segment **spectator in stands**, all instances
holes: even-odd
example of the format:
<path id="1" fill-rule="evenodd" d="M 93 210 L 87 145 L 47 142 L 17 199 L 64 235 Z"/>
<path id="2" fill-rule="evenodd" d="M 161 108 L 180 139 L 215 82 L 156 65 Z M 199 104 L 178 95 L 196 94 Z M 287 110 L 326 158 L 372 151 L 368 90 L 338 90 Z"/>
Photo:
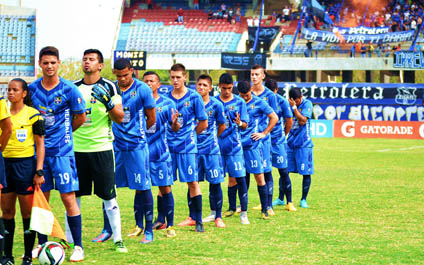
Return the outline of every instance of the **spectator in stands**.
<path id="1" fill-rule="evenodd" d="M 148 9 L 153 9 L 153 6 L 152 1 L 154 0 L 147 0 Z"/>
<path id="2" fill-rule="evenodd" d="M 214 19 L 213 15 L 213 11 L 211 10 L 209 10 L 208 13 L 208 20 L 210 20 Z"/>
<path id="3" fill-rule="evenodd" d="M 363 42 L 359 42 L 359 47 L 360 53 L 362 58 L 365 58 L 366 56 L 367 51 L 367 47 Z"/>
<path id="4" fill-rule="evenodd" d="M 282 12 L 284 21 L 290 21 L 290 10 L 287 5 L 283 8 Z"/>
<path id="5" fill-rule="evenodd" d="M 218 10 L 216 10 L 213 12 L 212 19 L 218 19 L 220 15 Z"/>
<path id="6" fill-rule="evenodd" d="M 284 41 L 285 36 L 283 31 L 282 34 L 280 38 L 280 49 L 281 53 L 283 51 Z"/>
<path id="7" fill-rule="evenodd" d="M 177 21 L 180 23 L 184 23 L 184 21 L 183 16 L 184 12 L 182 8 L 179 8 L 177 12 Z"/>
<path id="8" fill-rule="evenodd" d="M 227 13 L 228 13 L 228 22 L 231 23 L 233 18 L 234 12 L 232 7 L 230 7 Z"/>
<path id="9" fill-rule="evenodd" d="M 369 44 L 367 48 L 368 53 L 368 57 L 371 58 L 372 56 L 372 54 L 374 51 L 375 50 L 373 45 L 371 44 Z"/>
<path id="10" fill-rule="evenodd" d="M 307 57 L 311 57 L 313 56 L 312 51 L 312 43 L 309 39 L 306 44 L 306 48 L 307 48 L 304 54 L 306 58 Z"/>
<path id="11" fill-rule="evenodd" d="M 221 11 L 224 13 L 226 13 L 226 7 L 225 3 L 222 3 L 221 6 Z"/>
<path id="12" fill-rule="evenodd" d="M 236 23 L 240 23 L 241 25 L 241 12 L 240 7 L 237 7 L 236 11 L 235 12 L 235 21 Z"/>
<path id="13" fill-rule="evenodd" d="M 199 10 L 199 0 L 193 0 L 193 7 L 195 10 Z"/>
<path id="14" fill-rule="evenodd" d="M 386 48 L 385 49 L 385 57 L 389 57 L 391 52 L 391 49 L 390 44 L 387 44 Z"/>
<path id="15" fill-rule="evenodd" d="M 375 48 L 375 52 L 376 52 L 378 57 L 381 57 L 382 55 L 383 48 L 383 44 L 382 43 L 378 43 L 376 50 Z"/>
<path id="16" fill-rule="evenodd" d="M 353 43 L 352 47 L 351 45 L 350 53 L 350 57 L 353 58 L 355 57 L 356 49 L 356 43 Z"/>

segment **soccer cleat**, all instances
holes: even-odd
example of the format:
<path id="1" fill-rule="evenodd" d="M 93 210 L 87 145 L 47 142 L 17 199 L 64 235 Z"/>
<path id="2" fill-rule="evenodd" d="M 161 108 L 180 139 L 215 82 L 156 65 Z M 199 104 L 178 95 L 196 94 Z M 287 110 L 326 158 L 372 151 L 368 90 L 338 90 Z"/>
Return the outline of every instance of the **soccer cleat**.
<path id="1" fill-rule="evenodd" d="M 12 257 L 3 257 L 2 261 L 1 259 L 1 264 L 4 265 L 12 265 L 16 264 L 14 262 L 14 258 Z"/>
<path id="2" fill-rule="evenodd" d="M 32 259 L 34 259 L 38 258 L 38 255 L 42 247 L 40 246 L 42 245 L 37 245 L 32 251 Z"/>
<path id="3" fill-rule="evenodd" d="M 151 227 L 155 230 L 161 230 L 166 229 L 166 224 L 158 221 L 156 219 L 153 224 L 153 227 Z"/>
<path id="4" fill-rule="evenodd" d="M 217 228 L 225 228 L 225 224 L 222 219 L 223 218 L 216 218 L 218 219 L 214 219 L 216 220 L 214 221 Z"/>
<path id="5" fill-rule="evenodd" d="M 127 253 L 128 251 L 128 250 L 125 245 L 123 241 L 121 240 L 119 241 L 118 241 L 114 243 L 115 247 L 115 251 L 121 253 Z"/>
<path id="6" fill-rule="evenodd" d="M 192 217 L 188 217 L 187 219 L 177 225 L 180 226 L 194 226 L 196 225 L 196 221 L 191 218 Z"/>
<path id="7" fill-rule="evenodd" d="M 308 208 L 308 205 L 306 200 L 304 199 L 303 198 L 300 202 L 300 207 L 304 208 Z"/>
<path id="8" fill-rule="evenodd" d="M 261 218 L 265 220 L 271 219 L 270 218 L 268 212 L 269 211 L 266 211 L 261 213 Z"/>
<path id="9" fill-rule="evenodd" d="M 112 234 L 105 230 L 103 230 L 98 236 L 91 240 L 93 241 L 91 242 L 98 243 L 104 242 L 111 238 Z"/>
<path id="10" fill-rule="evenodd" d="M 22 261 L 21 265 L 32 265 L 32 258 L 30 257 L 24 256 Z"/>
<path id="11" fill-rule="evenodd" d="M 171 238 L 176 237 L 176 235 L 175 228 L 173 226 L 169 226 L 166 230 L 166 236 L 167 238 Z"/>
<path id="12" fill-rule="evenodd" d="M 225 217 L 230 217 L 234 215 L 235 213 L 235 211 L 229 209 L 227 210 L 223 213 L 224 218 Z"/>
<path id="13" fill-rule="evenodd" d="M 196 225 L 195 232 L 204 232 L 204 228 L 203 223 L 199 222 L 196 222 Z"/>
<path id="14" fill-rule="evenodd" d="M 135 225 L 135 226 L 130 232 L 127 236 L 130 237 L 136 237 L 142 234 L 143 234 L 144 230 L 144 228 L 140 228 L 139 226 Z"/>
<path id="15" fill-rule="evenodd" d="M 274 200 L 272 204 L 273 207 L 278 206 L 282 206 L 286 205 L 285 201 L 283 200 L 281 200 L 278 198 Z"/>
<path id="16" fill-rule="evenodd" d="M 259 205 L 258 205 L 254 207 L 251 208 L 254 210 L 262 210 L 262 207 L 260 203 Z"/>
<path id="17" fill-rule="evenodd" d="M 60 242 L 58 242 L 63 248 L 63 249 L 67 250 L 65 249 L 73 249 L 74 247 L 74 243 L 70 243 L 62 239 Z"/>
<path id="18" fill-rule="evenodd" d="M 143 238 L 141 241 L 142 244 L 148 244 L 152 242 L 153 240 L 153 233 L 149 232 L 150 231 L 145 231 Z"/>
<path id="19" fill-rule="evenodd" d="M 215 215 L 211 215 L 207 216 L 207 217 L 202 219 L 203 224 L 204 223 L 211 222 L 215 220 Z"/>
<path id="20" fill-rule="evenodd" d="M 249 221 L 247 215 L 247 214 L 245 215 L 240 215 L 240 220 L 241 224 L 247 225 L 251 223 Z"/>
<path id="21" fill-rule="evenodd" d="M 70 257 L 70 261 L 73 262 L 79 262 L 84 260 L 84 253 L 83 249 L 79 246 L 75 246 L 73 251 Z"/>
<path id="22" fill-rule="evenodd" d="M 275 213 L 272 208 L 268 208 L 267 212 L 269 216 L 275 216 Z"/>
<path id="23" fill-rule="evenodd" d="M 291 212 L 294 212 L 298 210 L 294 207 L 294 206 L 292 202 L 288 202 L 290 203 L 287 203 L 286 209 Z"/>

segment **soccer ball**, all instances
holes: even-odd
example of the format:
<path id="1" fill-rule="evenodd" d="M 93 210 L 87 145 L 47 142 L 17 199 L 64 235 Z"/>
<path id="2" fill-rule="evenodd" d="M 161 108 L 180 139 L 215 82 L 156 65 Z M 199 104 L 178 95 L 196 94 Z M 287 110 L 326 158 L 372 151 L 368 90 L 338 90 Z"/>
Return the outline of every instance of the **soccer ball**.
<path id="1" fill-rule="evenodd" d="M 58 265 L 63 263 L 65 259 L 65 253 L 63 248 L 59 243 L 50 241 L 48 242 L 47 242 L 42 245 L 38 255 L 38 259 L 40 264 L 43 265 Z"/>

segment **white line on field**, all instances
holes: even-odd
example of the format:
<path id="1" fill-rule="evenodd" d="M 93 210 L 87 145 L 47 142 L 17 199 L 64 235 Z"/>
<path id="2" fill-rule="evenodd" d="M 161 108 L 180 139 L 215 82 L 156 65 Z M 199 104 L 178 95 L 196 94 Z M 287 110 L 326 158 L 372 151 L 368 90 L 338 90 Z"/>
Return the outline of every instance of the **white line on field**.
<path id="1" fill-rule="evenodd" d="M 402 151 L 411 150 L 424 148 L 424 146 L 422 145 L 420 146 L 415 146 L 403 148 L 387 149 L 377 150 L 377 152 L 382 152 L 397 151 Z"/>

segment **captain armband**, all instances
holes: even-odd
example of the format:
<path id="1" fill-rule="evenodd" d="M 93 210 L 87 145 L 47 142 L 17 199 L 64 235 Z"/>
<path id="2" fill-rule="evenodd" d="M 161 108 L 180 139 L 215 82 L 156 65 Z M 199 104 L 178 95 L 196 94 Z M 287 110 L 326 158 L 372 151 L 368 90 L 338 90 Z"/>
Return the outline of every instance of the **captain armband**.
<path id="1" fill-rule="evenodd" d="M 32 125 L 33 133 L 33 134 L 41 136 L 44 136 L 45 134 L 45 125 L 44 120 L 40 120 L 42 119 L 38 120 Z"/>

